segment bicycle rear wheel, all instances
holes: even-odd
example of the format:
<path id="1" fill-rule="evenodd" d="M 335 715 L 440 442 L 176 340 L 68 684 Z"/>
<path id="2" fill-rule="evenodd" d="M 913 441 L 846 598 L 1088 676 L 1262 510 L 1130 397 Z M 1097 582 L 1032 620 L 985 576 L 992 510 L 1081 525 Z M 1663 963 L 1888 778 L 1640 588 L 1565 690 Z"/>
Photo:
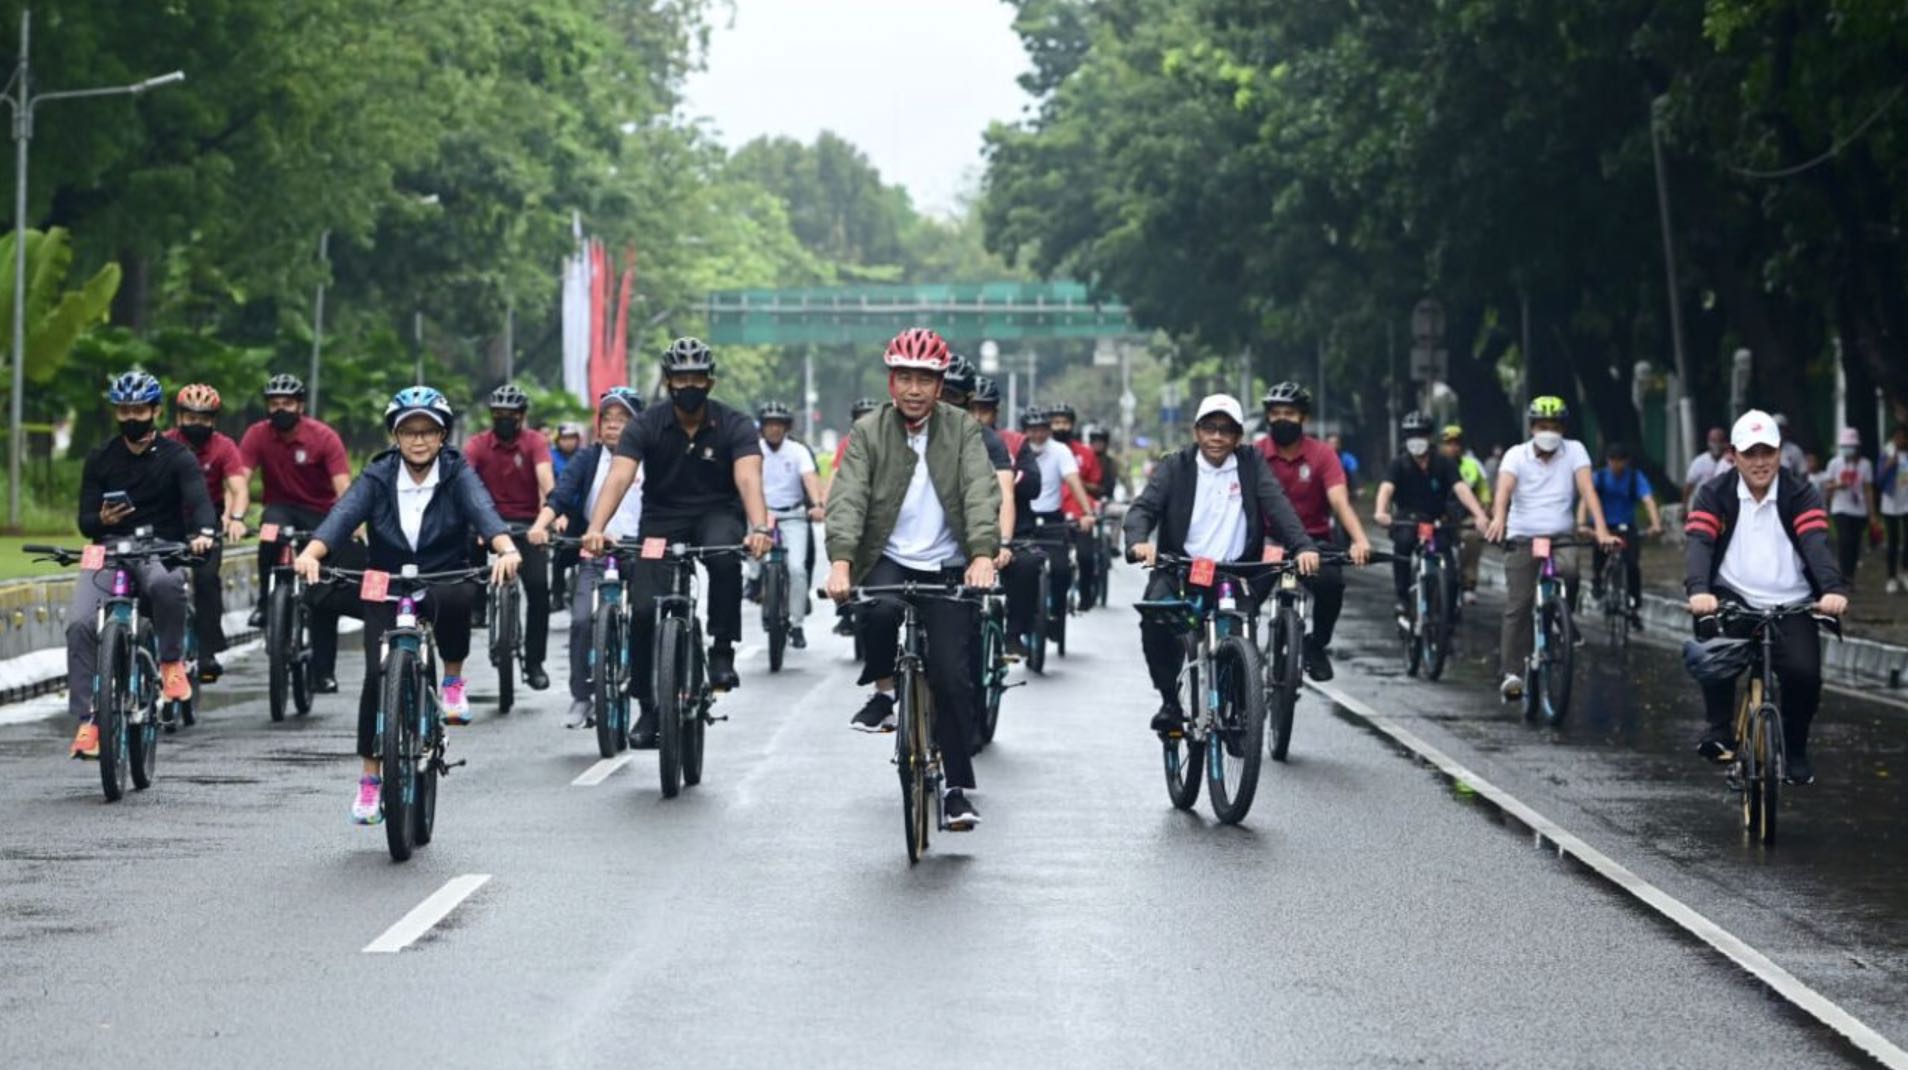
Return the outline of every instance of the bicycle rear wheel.
<path id="1" fill-rule="evenodd" d="M 628 746 L 628 639 L 624 612 L 617 602 L 607 598 L 597 607 L 592 627 L 592 712 L 600 757 L 611 758 Z"/>
<path id="2" fill-rule="evenodd" d="M 395 645 L 389 652 L 382 670 L 380 720 L 381 805 L 389 852 L 396 863 L 411 858 L 416 844 L 416 820 L 413 812 L 418 802 L 417 754 L 418 746 L 416 730 L 420 715 L 419 706 L 429 703 L 418 653 Z"/>
<path id="3" fill-rule="evenodd" d="M 137 790 L 149 789 L 154 779 L 159 738 L 160 680 L 153 627 L 148 619 L 139 623 L 134 660 L 139 669 L 132 705 L 124 712 L 127 765 L 133 787 Z"/>
<path id="4" fill-rule="evenodd" d="M 784 662 L 789 626 L 789 579 L 786 565 L 779 562 L 771 562 L 763 568 L 761 592 L 764 629 L 767 641 L 769 670 L 772 674 L 781 671 Z"/>
<path id="5" fill-rule="evenodd" d="M 1560 724 L 1567 716 L 1573 687 L 1575 628 L 1567 603 L 1560 597 L 1546 603 L 1543 620 L 1546 636 L 1542 696 L 1542 713 L 1548 724 Z"/>
<path id="6" fill-rule="evenodd" d="M 1216 818 L 1223 824 L 1237 824 L 1248 814 L 1255 796 L 1264 744 L 1265 706 L 1259 653 L 1243 635 L 1230 635 L 1223 638 L 1213 657 L 1220 703 L 1212 736 L 1208 742 L 1207 767 L 1209 798 Z"/>
<path id="7" fill-rule="evenodd" d="M 1162 737 L 1162 755 L 1169 798 L 1175 808 L 1188 811 L 1196 804 L 1202 783 L 1205 758 L 1205 742 L 1193 737 L 1192 725 L 1188 722 L 1177 735 Z M 1205 695 L 1200 683 L 1197 667 L 1186 673 L 1182 705 L 1189 719 L 1199 717 L 1204 707 Z"/>
<path id="8" fill-rule="evenodd" d="M 435 806 L 438 792 L 439 771 L 436 762 L 442 743 L 442 723 L 437 717 L 435 707 L 425 702 L 418 712 L 425 722 L 418 726 L 420 749 L 417 798 L 413 808 L 414 822 L 413 839 L 418 846 L 429 845 L 434 835 Z"/>
<path id="9" fill-rule="evenodd" d="M 693 696 L 690 690 L 689 639 L 684 621 L 678 617 L 670 616 L 663 619 L 657 634 L 655 659 L 656 675 L 654 698 L 657 714 L 657 742 L 660 785 L 664 798 L 673 798 L 679 793 L 682 783 L 683 738 L 685 721 Z"/>
<path id="10" fill-rule="evenodd" d="M 1273 625 L 1276 629 L 1274 655 L 1270 665 L 1264 667 L 1271 682 L 1268 707 L 1269 726 L 1266 736 L 1269 757 L 1282 763 L 1287 760 L 1294 724 L 1296 704 L 1302 682 L 1302 666 L 1303 622 L 1296 606 L 1289 605 L 1280 610 Z"/>
<path id="11" fill-rule="evenodd" d="M 1034 673 L 1044 675 L 1051 606 L 1051 567 L 1043 562 L 1038 573 L 1035 595 L 1036 599 L 1033 621 L 1033 633 L 1028 640 L 1028 668 Z"/>
<path id="12" fill-rule="evenodd" d="M 708 723 L 706 716 L 709 692 L 706 686 L 706 669 L 702 637 L 698 628 L 692 631 L 689 652 L 691 667 L 689 693 L 694 699 L 687 711 L 683 732 L 682 763 L 683 781 L 686 786 L 697 786 L 702 778 L 706 731 Z"/>
<path id="13" fill-rule="evenodd" d="M 275 584 L 268 597 L 266 620 L 265 643 L 268 658 L 268 709 L 272 722 L 282 722 L 292 701 L 292 677 L 294 658 L 294 611 L 293 594 L 289 579 Z"/>

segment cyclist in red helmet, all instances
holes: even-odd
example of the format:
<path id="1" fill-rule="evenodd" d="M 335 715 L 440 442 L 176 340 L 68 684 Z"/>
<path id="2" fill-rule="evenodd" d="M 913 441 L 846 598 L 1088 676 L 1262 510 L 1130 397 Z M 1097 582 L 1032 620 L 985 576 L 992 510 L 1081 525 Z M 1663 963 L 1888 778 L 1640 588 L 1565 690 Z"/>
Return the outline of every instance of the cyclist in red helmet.
<path id="1" fill-rule="evenodd" d="M 175 397 L 175 426 L 164 435 L 188 448 L 205 479 L 208 493 L 227 541 L 237 542 L 246 536 L 245 516 L 249 508 L 249 470 L 235 441 L 215 428 L 223 404 L 219 392 L 207 384 L 191 384 L 182 388 Z M 214 546 L 193 570 L 193 599 L 200 654 L 199 675 L 202 682 L 216 681 L 224 672 L 216 655 L 228 646 L 222 623 L 224 604 L 221 579 L 222 547 Z"/>

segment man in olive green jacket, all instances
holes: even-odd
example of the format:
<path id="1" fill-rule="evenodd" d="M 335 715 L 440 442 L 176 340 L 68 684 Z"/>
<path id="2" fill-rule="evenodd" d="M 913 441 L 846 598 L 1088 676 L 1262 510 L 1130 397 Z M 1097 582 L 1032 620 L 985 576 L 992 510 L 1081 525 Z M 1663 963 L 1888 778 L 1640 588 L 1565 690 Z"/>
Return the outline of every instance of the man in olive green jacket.
<path id="1" fill-rule="evenodd" d="M 932 330 L 913 328 L 894 338 L 884 355 L 892 401 L 857 421 L 827 499 L 825 517 L 830 568 L 826 591 L 838 602 L 848 598 L 854 586 L 937 585 L 948 582 L 950 568 L 967 587 L 994 587 L 994 558 L 1000 548 L 1001 489 L 978 422 L 962 410 L 938 402 L 950 358 L 945 341 Z M 947 788 L 942 811 L 949 831 L 971 830 L 980 818 L 962 790 L 975 786 L 970 751 L 976 707 L 978 616 L 974 601 L 930 597 L 916 600 L 916 612 L 927 637 L 926 673 Z M 865 659 L 861 682 L 876 690 L 850 724 L 859 731 L 893 732 L 899 631 L 906 608 L 899 598 L 879 596 L 858 606 L 856 615 Z"/>

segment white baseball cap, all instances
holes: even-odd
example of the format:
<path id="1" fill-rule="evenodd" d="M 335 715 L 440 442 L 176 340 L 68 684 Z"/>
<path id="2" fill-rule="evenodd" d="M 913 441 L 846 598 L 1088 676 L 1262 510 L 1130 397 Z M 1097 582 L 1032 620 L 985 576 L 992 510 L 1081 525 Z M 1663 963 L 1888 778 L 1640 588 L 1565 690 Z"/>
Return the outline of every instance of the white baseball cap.
<path id="1" fill-rule="evenodd" d="M 1760 410 L 1749 410 L 1734 423 L 1730 438 L 1731 445 L 1740 453 L 1757 445 L 1766 445 L 1773 448 L 1779 448 L 1781 444 L 1781 434 L 1774 417 Z"/>
<path id="2" fill-rule="evenodd" d="M 1202 399 L 1196 411 L 1195 425 L 1207 416 L 1214 413 L 1222 413 L 1230 417 L 1242 429 L 1244 425 L 1242 405 L 1234 398 L 1226 394 L 1211 394 Z"/>

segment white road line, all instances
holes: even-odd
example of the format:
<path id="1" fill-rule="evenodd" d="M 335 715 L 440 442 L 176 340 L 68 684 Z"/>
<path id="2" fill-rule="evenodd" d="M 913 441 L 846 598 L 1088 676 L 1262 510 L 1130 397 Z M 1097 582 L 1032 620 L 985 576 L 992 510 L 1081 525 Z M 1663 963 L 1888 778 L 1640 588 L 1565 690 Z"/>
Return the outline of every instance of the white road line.
<path id="1" fill-rule="evenodd" d="M 1653 885 L 1435 747 L 1395 721 L 1336 686 L 1307 680 L 1305 684 L 1343 707 L 1455 780 L 1459 780 L 1555 846 L 1559 853 L 1571 855 L 1605 879 L 1715 949 L 1764 982 L 1773 991 L 1842 1036 L 1891 1070 L 1908 1070 L 1908 1053 L 1749 945 L 1691 907 Z"/>
<path id="2" fill-rule="evenodd" d="M 571 786 L 589 787 L 600 784 L 617 771 L 632 761 L 634 756 L 630 754 L 623 754 L 611 759 L 600 759 L 571 782 Z"/>
<path id="3" fill-rule="evenodd" d="M 454 878 L 418 905 L 376 939 L 362 949 L 363 953 L 396 953 L 408 946 L 440 922 L 465 899 L 490 879 L 490 874 L 468 874 Z"/>

